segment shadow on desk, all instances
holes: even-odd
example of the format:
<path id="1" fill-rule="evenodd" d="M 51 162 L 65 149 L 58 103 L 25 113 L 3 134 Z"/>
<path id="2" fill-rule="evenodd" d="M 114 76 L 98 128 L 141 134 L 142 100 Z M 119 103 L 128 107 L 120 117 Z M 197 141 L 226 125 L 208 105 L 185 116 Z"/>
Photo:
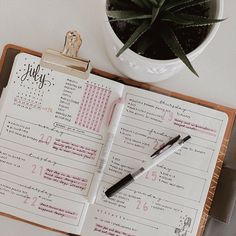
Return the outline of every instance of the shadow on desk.
<path id="1" fill-rule="evenodd" d="M 209 217 L 206 227 L 205 231 L 204 236 L 236 236 L 236 223 L 235 225 L 236 219 L 236 208 L 234 208 L 233 214 L 231 220 L 232 221 L 228 224 L 215 219 L 213 217 L 209 216 Z"/>

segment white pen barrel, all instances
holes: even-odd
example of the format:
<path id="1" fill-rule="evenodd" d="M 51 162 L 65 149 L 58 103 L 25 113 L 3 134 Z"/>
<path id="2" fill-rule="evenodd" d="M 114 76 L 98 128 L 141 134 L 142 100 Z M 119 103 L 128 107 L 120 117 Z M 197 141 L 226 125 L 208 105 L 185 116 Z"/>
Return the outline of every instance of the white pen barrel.
<path id="1" fill-rule="evenodd" d="M 93 181 L 90 190 L 89 199 L 90 203 L 94 203 L 100 182 L 107 163 L 108 161 L 109 154 L 118 128 L 120 119 L 121 118 L 124 106 L 124 103 L 119 103 L 115 105 L 111 120 L 108 129 L 108 131 L 104 145 L 100 156 L 97 170 L 94 176 L 95 181 Z"/>
<path id="2" fill-rule="evenodd" d="M 164 160 L 176 151 L 180 149 L 183 145 L 184 144 L 175 143 L 177 144 L 175 144 L 166 150 L 165 150 L 157 156 L 152 159 L 152 160 L 145 162 L 144 166 L 143 167 L 145 170 L 142 174 L 146 173 L 148 171 L 158 164 Z"/>
<path id="3" fill-rule="evenodd" d="M 108 133 L 113 133 L 115 135 L 116 132 L 118 128 L 120 119 L 121 118 L 124 106 L 124 104 L 123 103 L 119 103 L 115 106 L 114 110 L 111 121 L 110 121 Z"/>
<path id="4" fill-rule="evenodd" d="M 98 169 L 97 172 L 99 173 L 103 172 L 107 163 L 109 154 L 114 140 L 114 138 L 118 128 L 120 119 L 121 118 L 124 106 L 124 104 L 123 103 L 119 103 L 115 106 L 111 121 L 110 122 L 106 139 L 105 143 L 103 147 L 102 152 L 100 156 L 101 157 L 99 163 Z"/>
<path id="5" fill-rule="evenodd" d="M 104 170 L 107 163 L 109 154 L 112 146 L 115 134 L 113 133 L 108 133 L 106 141 L 107 144 L 105 145 L 104 146 L 101 153 L 101 157 L 99 161 L 97 172 L 100 173 L 104 171 L 102 170 Z"/>

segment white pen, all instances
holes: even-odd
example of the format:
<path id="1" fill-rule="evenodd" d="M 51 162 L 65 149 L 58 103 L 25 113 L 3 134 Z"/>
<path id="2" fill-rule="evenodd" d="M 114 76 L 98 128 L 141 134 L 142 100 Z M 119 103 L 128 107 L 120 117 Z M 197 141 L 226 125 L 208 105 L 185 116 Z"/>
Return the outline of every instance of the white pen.
<path id="1" fill-rule="evenodd" d="M 121 118 L 124 106 L 124 102 L 121 98 L 120 100 L 119 98 L 120 102 L 115 104 L 111 119 L 109 125 L 107 134 L 101 154 L 99 160 L 97 171 L 96 171 L 93 179 L 97 181 L 93 181 L 90 189 L 90 193 L 88 198 L 90 203 L 94 203 L 97 194 L 98 188 L 104 172 L 108 159 L 109 155 L 114 139 L 116 133 L 119 125 L 120 119 Z"/>
<path id="2" fill-rule="evenodd" d="M 144 165 L 133 173 L 129 174 L 122 179 L 111 187 L 105 192 L 105 195 L 109 198 L 111 197 L 124 188 L 136 180 L 151 169 L 152 168 L 164 160 L 183 146 L 185 142 L 191 138 L 190 136 L 186 136 L 185 138 L 181 139 L 179 134 L 178 136 L 172 139 L 159 149 L 156 151 L 151 155 L 152 159 L 144 163 Z"/>

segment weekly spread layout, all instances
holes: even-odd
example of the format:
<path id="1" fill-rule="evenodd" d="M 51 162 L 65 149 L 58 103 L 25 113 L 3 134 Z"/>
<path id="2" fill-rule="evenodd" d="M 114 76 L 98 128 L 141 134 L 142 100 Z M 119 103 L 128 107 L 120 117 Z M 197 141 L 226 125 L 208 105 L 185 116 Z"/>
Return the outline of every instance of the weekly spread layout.
<path id="1" fill-rule="evenodd" d="M 228 119 L 225 113 L 163 95 L 128 86 L 91 74 L 88 81 L 44 68 L 39 65 L 40 58 L 22 52 L 16 57 L 8 85 L 1 98 L 0 129 L 0 211 L 51 228 L 84 236 L 141 236 L 145 235 L 154 236 L 195 236 L 197 232 L 226 128 Z M 136 181 L 111 198 L 107 198 L 104 192 L 115 183 L 150 159 L 150 154 L 177 135 L 191 135 L 191 140 L 183 147 Z M 102 179 L 98 179 L 95 174 L 108 133 L 110 117 L 115 104 L 121 97 L 125 103 L 123 111 L 119 120 L 119 124 Z M 92 185 L 99 181 L 98 192 L 93 192 Z M 96 196 L 94 204 L 88 200 L 91 194 Z"/>

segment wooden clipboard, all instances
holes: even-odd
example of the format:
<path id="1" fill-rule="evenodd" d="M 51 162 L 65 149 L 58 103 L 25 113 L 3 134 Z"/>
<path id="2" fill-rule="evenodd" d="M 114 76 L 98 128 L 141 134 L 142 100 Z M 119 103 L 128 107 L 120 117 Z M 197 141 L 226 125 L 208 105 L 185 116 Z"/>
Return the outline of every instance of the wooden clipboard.
<path id="1" fill-rule="evenodd" d="M 93 67 L 91 73 L 98 75 L 107 79 L 113 80 L 127 85 L 136 87 L 172 97 L 193 103 L 197 104 L 217 110 L 224 112 L 228 115 L 228 123 L 226 131 L 224 138 L 218 158 L 213 177 L 211 183 L 201 220 L 198 231 L 197 236 L 203 236 L 204 230 L 209 212 L 213 199 L 217 184 L 219 178 L 225 155 L 229 141 L 231 136 L 231 132 L 235 121 L 236 114 L 236 110 L 231 108 L 219 105 L 214 103 L 199 99 L 189 96 L 167 90 L 150 84 L 134 81 L 130 79 L 114 75 L 104 71 L 94 68 Z M 16 45 L 8 44 L 4 48 L 0 62 L 0 95 L 3 89 L 7 85 L 8 81 L 15 58 L 18 54 L 22 52 L 34 55 L 40 57 L 43 55 L 38 52 L 25 48 Z M 18 218 L 4 213 L 0 213 L 1 215 L 25 222 L 51 230 L 59 232 L 59 231 L 49 228 L 24 220 Z"/>

